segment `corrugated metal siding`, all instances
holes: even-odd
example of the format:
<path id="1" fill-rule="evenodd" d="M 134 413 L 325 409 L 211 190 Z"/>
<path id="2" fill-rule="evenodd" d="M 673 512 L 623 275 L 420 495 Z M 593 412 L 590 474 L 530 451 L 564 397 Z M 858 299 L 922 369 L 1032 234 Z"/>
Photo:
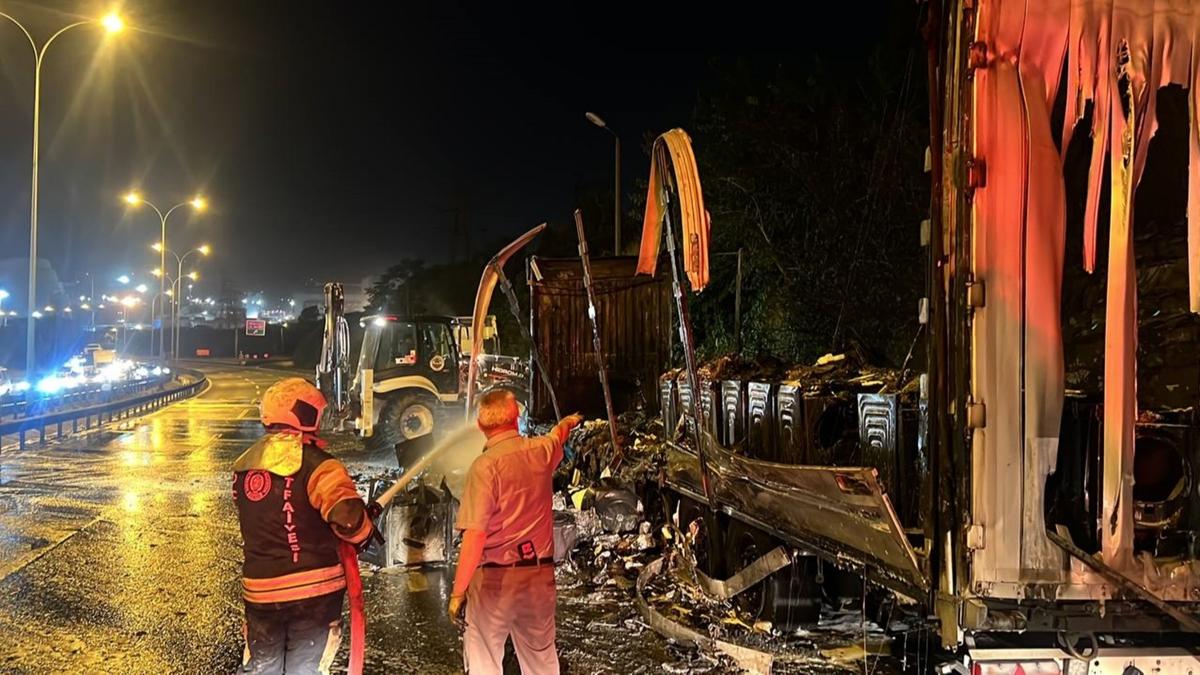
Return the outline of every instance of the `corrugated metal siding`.
<path id="1" fill-rule="evenodd" d="M 636 257 L 592 258 L 591 263 L 602 340 L 617 412 L 629 409 L 641 398 L 649 410 L 657 411 L 658 376 L 669 367 L 671 336 L 671 308 L 669 279 L 663 274 L 653 278 L 635 275 Z M 604 403 L 598 376 L 580 259 L 533 259 L 544 278 L 539 282 L 530 276 L 531 334 L 543 358 L 564 414 L 577 410 L 590 415 L 604 416 Z M 537 373 L 533 375 L 532 412 L 536 418 L 550 418 L 553 414 L 547 392 Z"/>

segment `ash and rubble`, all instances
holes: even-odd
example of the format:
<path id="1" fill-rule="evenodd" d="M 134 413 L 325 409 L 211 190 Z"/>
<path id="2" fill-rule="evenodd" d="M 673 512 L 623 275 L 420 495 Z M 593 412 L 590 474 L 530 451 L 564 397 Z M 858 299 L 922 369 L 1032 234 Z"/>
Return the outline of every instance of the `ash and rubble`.
<path id="1" fill-rule="evenodd" d="M 668 439 L 683 441 L 682 426 L 666 431 L 661 419 L 633 409 L 616 418 L 622 461 L 614 463 L 612 435 L 606 419 L 585 420 L 567 439 L 564 459 L 554 476 L 554 533 L 560 603 L 580 609 L 559 618 L 588 641 L 655 633 L 637 608 L 637 581 L 645 566 L 663 558 L 662 570 L 644 587 L 644 601 L 660 614 L 707 637 L 773 654 L 772 673 L 858 672 L 866 662 L 876 673 L 901 672 L 903 665 L 888 655 L 889 637 L 878 625 L 865 619 L 862 606 L 836 606 L 824 611 L 818 625 L 786 632 L 746 612 L 734 600 L 718 600 L 705 594 L 695 579 L 694 523 L 677 523 L 662 495 Z M 393 537 L 400 532 L 402 541 L 387 546 L 406 550 L 407 555 L 367 555 L 369 573 L 397 565 L 453 566 L 457 543 L 452 526 L 457 500 L 440 472 L 430 471 L 412 483 L 390 506 L 384 517 L 400 514 L 405 526 L 388 525 Z M 775 359 L 741 360 L 726 356 L 706 363 L 700 373 L 706 379 L 799 379 L 826 391 L 902 389 L 899 373 L 862 367 L 856 359 L 832 355 L 811 366 L 788 366 Z M 667 673 L 743 673 L 737 661 L 717 651 L 663 636 L 666 656 L 660 667 Z M 368 463 L 352 475 L 364 495 L 378 495 L 403 474 L 401 470 Z M 549 431 L 549 425 L 532 424 L 526 431 L 533 434 Z M 892 624 L 889 633 L 904 635 L 905 627 Z M 564 659 L 569 659 L 572 646 L 564 642 Z"/>

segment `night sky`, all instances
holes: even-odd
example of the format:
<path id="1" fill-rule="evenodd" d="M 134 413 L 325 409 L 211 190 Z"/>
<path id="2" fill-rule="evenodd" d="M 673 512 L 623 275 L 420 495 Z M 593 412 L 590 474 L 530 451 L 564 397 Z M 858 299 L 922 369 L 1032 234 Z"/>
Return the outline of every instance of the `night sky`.
<path id="1" fill-rule="evenodd" d="M 157 219 L 149 210 L 128 211 L 118 197 L 132 186 L 163 208 L 201 191 L 213 207 L 199 218 L 173 216 L 168 238 L 174 250 L 211 242 L 217 254 L 202 263 L 203 292 L 215 295 L 223 278 L 242 291 L 295 292 L 309 279 L 359 281 L 404 257 L 448 258 L 456 215 L 479 245 L 546 220 L 566 224 L 581 186 L 606 189 L 612 173 L 612 137 L 587 123 L 582 113 L 593 109 L 623 135 L 625 191 L 647 172 L 641 137 L 687 123 L 714 57 L 747 51 L 787 53 L 810 48 L 847 56 L 875 39 L 891 13 L 880 3 L 840 3 L 832 18 L 729 3 L 710 13 L 691 3 L 649 11 L 636 5 L 562 3 L 514 12 L 495 3 L 325 3 L 273 0 L 127 2 L 121 12 L 135 29 L 110 39 L 89 28 L 70 32 L 52 46 L 43 71 L 40 252 L 68 282 L 89 271 L 105 279 L 157 265 L 147 245 L 157 238 Z M 27 257 L 32 56 L 14 25 L 0 24 L 0 195 L 0 260 Z M 4 3 L 2 9 L 25 22 L 40 40 L 80 14 L 102 15 L 106 6 L 57 1 Z M 20 276 L 0 283 L 23 288 Z"/>

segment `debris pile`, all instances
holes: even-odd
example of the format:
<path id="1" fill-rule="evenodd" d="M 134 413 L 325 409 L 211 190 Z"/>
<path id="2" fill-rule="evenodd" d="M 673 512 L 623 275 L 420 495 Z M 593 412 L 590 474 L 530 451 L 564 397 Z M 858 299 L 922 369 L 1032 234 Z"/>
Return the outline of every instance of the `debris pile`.
<path id="1" fill-rule="evenodd" d="M 736 354 L 726 354 L 700 364 L 696 372 L 701 382 L 712 383 L 727 380 L 750 382 L 788 382 L 799 383 L 811 394 L 833 394 L 867 392 L 894 392 L 906 390 L 916 385 L 914 378 L 905 379 L 902 370 L 868 365 L 865 359 L 855 353 L 825 354 L 812 364 L 790 364 L 775 356 L 761 355 L 752 360 L 747 360 Z M 683 378 L 683 369 L 676 369 L 667 373 L 668 377 Z"/>

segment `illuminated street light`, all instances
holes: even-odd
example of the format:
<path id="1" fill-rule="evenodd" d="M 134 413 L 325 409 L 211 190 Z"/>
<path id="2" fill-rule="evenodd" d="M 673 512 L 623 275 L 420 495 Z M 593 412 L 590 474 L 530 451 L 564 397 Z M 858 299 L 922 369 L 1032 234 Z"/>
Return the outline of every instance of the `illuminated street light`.
<path id="1" fill-rule="evenodd" d="M 170 276 L 166 275 L 167 285 L 173 289 L 179 287 L 177 294 L 167 290 L 166 294 L 175 298 L 171 306 L 172 344 L 171 354 L 178 355 L 180 302 L 178 298 L 183 297 L 182 281 L 185 277 L 195 281 L 199 278 L 198 272 L 193 271 L 185 276 L 182 271 L 183 263 L 191 256 L 197 254 L 208 256 L 212 251 L 211 246 L 204 244 L 185 252 L 182 256 L 168 249 L 161 252 L 163 258 L 169 253 L 177 262 L 176 274 L 173 280 Z M 205 204 L 202 198 L 197 198 L 201 205 Z M 188 290 L 193 286 L 189 285 Z"/>
<path id="2" fill-rule="evenodd" d="M 160 238 L 158 244 L 155 248 L 160 254 L 160 262 L 159 271 L 160 286 L 159 295 L 164 294 L 166 287 L 166 276 L 160 271 L 166 269 L 166 254 L 168 250 L 168 245 L 166 236 L 167 224 L 170 215 L 177 209 L 188 205 L 197 212 L 203 212 L 208 206 L 207 200 L 202 196 L 198 195 L 190 200 L 176 204 L 171 207 L 164 212 L 153 203 L 146 199 L 138 191 L 131 191 L 124 195 L 124 200 L 130 205 L 135 207 L 143 204 L 151 208 L 159 216 L 160 224 Z M 165 358 L 165 331 L 162 327 L 159 334 L 159 356 Z"/>
<path id="3" fill-rule="evenodd" d="M 127 285 L 131 282 L 131 278 L 127 275 L 122 275 L 117 277 L 117 281 L 123 285 Z"/>
<path id="4" fill-rule="evenodd" d="M 72 311 L 71 307 L 65 307 L 63 310 L 64 313 L 71 313 Z"/>
<path id="5" fill-rule="evenodd" d="M 161 252 L 162 250 L 162 243 L 160 242 L 154 242 L 151 246 L 152 249 L 157 252 Z"/>
<path id="6" fill-rule="evenodd" d="M 122 306 L 128 308 L 136 306 L 140 303 L 140 299 L 135 296 L 126 296 L 119 301 Z"/>
<path id="7" fill-rule="evenodd" d="M 37 311 L 32 312 L 32 317 L 35 319 L 39 319 L 43 317 L 42 313 Z"/>
<path id="8" fill-rule="evenodd" d="M 143 294 L 147 292 L 148 288 L 146 284 L 140 284 L 134 289 L 139 293 Z"/>
<path id="9" fill-rule="evenodd" d="M 43 308 L 43 312 L 49 313 L 53 313 L 55 310 L 54 306 L 48 305 Z"/>
<path id="10" fill-rule="evenodd" d="M 156 277 L 161 277 L 163 273 L 161 268 L 155 268 L 149 272 Z"/>
<path id="11" fill-rule="evenodd" d="M 114 12 L 112 12 L 104 16 L 101 20 L 101 24 L 109 34 L 114 34 L 123 30 L 125 25 L 123 19 Z"/>
<path id="12" fill-rule="evenodd" d="M 34 80 L 31 170 L 30 250 L 29 261 L 28 307 L 34 307 L 37 301 L 37 242 L 38 236 L 40 125 L 41 74 L 45 56 L 51 44 L 64 33 L 74 28 L 89 25 L 100 25 L 110 34 L 118 32 L 125 25 L 119 16 L 112 13 L 100 19 L 86 19 L 66 25 L 53 34 L 39 47 L 29 30 L 13 16 L 0 11 L 0 18 L 6 19 L 18 27 L 27 39 L 34 56 Z M 36 368 L 35 334 L 35 322 L 29 321 L 26 330 L 26 375 L 31 378 Z"/>

